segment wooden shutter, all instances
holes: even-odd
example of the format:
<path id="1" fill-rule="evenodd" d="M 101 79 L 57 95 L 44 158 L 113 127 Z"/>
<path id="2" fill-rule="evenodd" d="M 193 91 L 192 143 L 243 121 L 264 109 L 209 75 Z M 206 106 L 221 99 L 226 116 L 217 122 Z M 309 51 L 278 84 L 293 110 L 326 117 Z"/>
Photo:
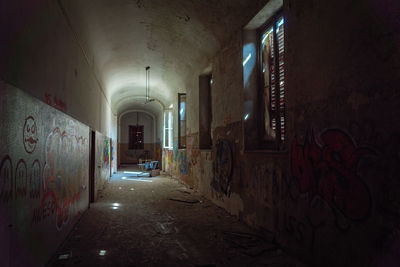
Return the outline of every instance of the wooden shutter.
<path id="1" fill-rule="evenodd" d="M 284 19 L 280 18 L 277 23 L 277 33 L 278 55 L 279 77 L 279 110 L 278 115 L 279 113 L 280 135 L 281 141 L 284 141 L 286 136 L 285 127 L 285 80 L 284 49 Z"/>

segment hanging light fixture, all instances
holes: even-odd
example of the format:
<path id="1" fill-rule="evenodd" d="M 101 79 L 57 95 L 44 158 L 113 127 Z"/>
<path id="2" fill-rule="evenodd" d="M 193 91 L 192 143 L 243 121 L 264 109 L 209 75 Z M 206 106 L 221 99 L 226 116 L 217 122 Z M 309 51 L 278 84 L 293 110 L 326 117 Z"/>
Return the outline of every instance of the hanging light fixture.
<path id="1" fill-rule="evenodd" d="M 145 68 L 146 72 L 146 97 L 145 104 L 149 103 L 150 102 L 154 101 L 154 99 L 151 99 L 150 96 L 150 66 L 148 66 Z"/>

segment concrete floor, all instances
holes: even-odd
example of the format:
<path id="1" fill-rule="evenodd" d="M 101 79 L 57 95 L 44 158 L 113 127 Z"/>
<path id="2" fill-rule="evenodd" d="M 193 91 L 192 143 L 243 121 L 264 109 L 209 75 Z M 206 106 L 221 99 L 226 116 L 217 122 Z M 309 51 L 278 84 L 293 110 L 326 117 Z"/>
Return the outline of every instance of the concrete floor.
<path id="1" fill-rule="evenodd" d="M 163 175 L 152 178 L 138 178 L 133 174 L 120 171 L 112 177 L 110 182 L 101 193 L 97 201 L 93 203 L 51 260 L 48 266 L 247 266 L 276 266 L 295 267 L 306 266 L 286 255 L 278 246 L 273 243 L 271 236 L 267 233 L 256 233 L 227 213 L 174 179 Z M 57 258 L 63 254 L 69 254 L 70 258 L 62 260 Z"/>

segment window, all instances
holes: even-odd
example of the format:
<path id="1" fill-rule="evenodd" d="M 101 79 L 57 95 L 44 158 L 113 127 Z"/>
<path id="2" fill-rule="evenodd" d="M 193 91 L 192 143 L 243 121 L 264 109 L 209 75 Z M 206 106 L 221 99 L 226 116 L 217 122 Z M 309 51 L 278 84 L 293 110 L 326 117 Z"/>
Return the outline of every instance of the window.
<path id="1" fill-rule="evenodd" d="M 164 112 L 164 148 L 170 149 L 174 148 L 172 146 L 172 124 L 172 111 L 170 110 Z"/>
<path id="2" fill-rule="evenodd" d="M 212 78 L 212 74 L 208 74 L 199 76 L 199 143 L 200 149 L 210 149 L 212 146 L 211 133 L 212 111 L 212 106 L 211 89 L 213 81 Z"/>
<path id="3" fill-rule="evenodd" d="M 185 93 L 182 93 L 178 94 L 178 143 L 178 147 L 181 148 L 186 148 L 186 95 Z"/>
<path id="4" fill-rule="evenodd" d="M 129 149 L 133 149 L 137 150 L 144 149 L 144 144 L 143 140 L 144 132 L 144 126 L 142 125 L 136 125 L 134 126 L 129 126 Z"/>
<path id="5" fill-rule="evenodd" d="M 269 148 L 280 148 L 286 137 L 285 128 L 285 76 L 284 53 L 284 17 L 278 16 L 272 19 L 266 26 L 261 28 L 259 32 L 260 58 L 261 65 L 260 68 L 261 87 L 262 91 L 260 94 L 263 100 L 262 107 L 263 120 L 259 120 L 264 124 L 260 127 L 261 129 L 262 143 Z"/>

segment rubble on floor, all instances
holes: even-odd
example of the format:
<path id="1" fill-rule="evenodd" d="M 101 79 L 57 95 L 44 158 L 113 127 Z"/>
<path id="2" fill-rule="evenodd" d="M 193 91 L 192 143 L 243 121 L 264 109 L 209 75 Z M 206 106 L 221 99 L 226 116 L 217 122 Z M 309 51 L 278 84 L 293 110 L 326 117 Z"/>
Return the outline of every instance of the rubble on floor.
<path id="1" fill-rule="evenodd" d="M 50 266 L 247 266 L 267 266 L 300 267 L 307 266 L 290 257 L 275 243 L 272 235 L 257 233 L 204 198 L 196 192 L 185 187 L 177 181 L 169 177 L 161 175 L 157 177 L 144 179 L 151 179 L 151 183 L 138 179 L 121 179 L 128 174 L 120 173 L 113 176 L 112 180 L 105 188 L 96 202 L 91 204 L 81 220 L 48 264 Z M 60 254 L 67 252 L 67 259 L 59 259 Z"/>

